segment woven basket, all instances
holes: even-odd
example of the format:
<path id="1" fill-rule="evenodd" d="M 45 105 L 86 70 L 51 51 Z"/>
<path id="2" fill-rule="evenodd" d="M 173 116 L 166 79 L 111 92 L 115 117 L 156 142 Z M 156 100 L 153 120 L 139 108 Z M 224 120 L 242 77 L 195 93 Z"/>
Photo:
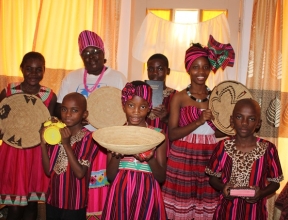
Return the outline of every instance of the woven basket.
<path id="1" fill-rule="evenodd" d="M 92 125 L 97 128 L 102 128 L 110 126 L 120 126 L 126 123 L 126 116 L 123 110 L 121 100 L 121 90 L 108 86 L 97 89 L 88 96 L 87 101 L 87 106 L 89 113 L 87 120 Z"/>
<path id="2" fill-rule="evenodd" d="M 230 125 L 230 117 L 232 114 L 234 107 L 238 100 L 249 98 L 253 98 L 251 94 L 247 87 L 240 83 L 236 81 L 232 81 L 224 81 L 215 86 L 211 93 L 209 101 L 209 110 L 210 108 L 214 117 L 213 123 L 219 130 L 228 135 L 235 135 L 234 129 Z"/>
<path id="3" fill-rule="evenodd" d="M 132 155 L 144 152 L 149 150 L 157 146 L 164 141 L 165 137 L 162 133 L 156 131 L 149 128 L 134 126 L 115 126 L 109 127 L 99 129 L 93 132 L 93 136 L 94 140 L 107 149 L 113 152 L 119 153 L 125 155 Z"/>
<path id="4" fill-rule="evenodd" d="M 27 148 L 37 146 L 40 142 L 40 136 L 39 131 L 43 122 L 44 122 L 51 116 L 47 108 L 43 103 L 41 99 L 36 96 L 27 94 L 16 94 L 6 98 L 1 101 L 0 106 L 0 119 L 1 129 L 4 134 L 2 140 L 6 143 L 16 148 Z"/>

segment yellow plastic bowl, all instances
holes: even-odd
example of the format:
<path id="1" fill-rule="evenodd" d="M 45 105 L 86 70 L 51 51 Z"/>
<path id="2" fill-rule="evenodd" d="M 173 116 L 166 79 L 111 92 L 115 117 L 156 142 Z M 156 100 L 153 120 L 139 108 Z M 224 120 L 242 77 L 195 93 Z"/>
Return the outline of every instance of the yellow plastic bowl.
<path id="1" fill-rule="evenodd" d="M 48 126 L 44 132 L 44 138 L 47 143 L 51 145 L 55 145 L 59 143 L 60 143 L 61 139 L 61 135 L 59 129 L 59 127 L 55 126 L 49 126 L 49 128 Z"/>

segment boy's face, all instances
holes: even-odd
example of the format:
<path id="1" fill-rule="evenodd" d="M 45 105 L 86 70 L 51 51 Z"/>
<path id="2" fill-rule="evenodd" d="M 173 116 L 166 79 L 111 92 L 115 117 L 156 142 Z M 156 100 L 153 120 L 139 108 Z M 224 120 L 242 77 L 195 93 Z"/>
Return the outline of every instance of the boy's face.
<path id="1" fill-rule="evenodd" d="M 168 68 L 164 61 L 160 59 L 152 59 L 147 62 L 147 71 L 149 80 L 165 81 L 166 79 L 166 75 L 169 75 L 170 73 L 170 68 Z"/>
<path id="2" fill-rule="evenodd" d="M 72 127 L 79 124 L 82 124 L 82 121 L 84 118 L 85 120 L 88 115 L 88 111 L 84 109 L 84 107 L 83 103 L 79 100 L 75 98 L 71 97 L 65 97 L 61 105 L 61 117 L 62 121 L 66 124 L 67 127 Z"/>
<path id="3" fill-rule="evenodd" d="M 240 103 L 237 103 L 234 108 L 233 113 L 230 119 L 231 126 L 235 129 L 237 135 L 241 137 L 247 137 L 253 135 L 256 129 L 260 128 L 261 124 L 260 114 L 260 110 L 256 108 L 256 107 L 253 103 L 249 102 L 244 102 Z"/>
<path id="4" fill-rule="evenodd" d="M 150 111 L 148 102 L 144 99 L 138 96 L 133 96 L 133 98 L 127 101 L 123 107 L 123 109 L 126 115 L 127 121 L 129 125 L 140 126 L 145 126 L 146 124 L 146 120 L 145 122 L 146 117 L 149 112 Z"/>

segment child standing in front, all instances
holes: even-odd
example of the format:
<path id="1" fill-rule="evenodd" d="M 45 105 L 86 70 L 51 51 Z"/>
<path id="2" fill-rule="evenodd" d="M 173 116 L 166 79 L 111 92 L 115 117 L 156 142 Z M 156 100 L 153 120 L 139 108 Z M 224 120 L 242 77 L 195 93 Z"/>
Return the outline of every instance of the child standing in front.
<path id="1" fill-rule="evenodd" d="M 47 144 L 43 137 L 44 130 L 43 128 L 41 138 L 42 160 L 43 167 L 47 176 L 50 176 L 50 182 L 46 198 L 46 220 L 86 220 L 86 211 L 88 196 L 88 188 L 91 170 L 91 164 L 96 155 L 98 148 L 92 138 L 92 133 L 82 126 L 82 120 L 86 119 L 88 115 L 86 98 L 77 92 L 66 94 L 63 100 L 61 107 L 61 119 L 66 125 L 66 127 L 60 129 L 61 139 L 61 143 L 53 146 Z"/>
<path id="2" fill-rule="evenodd" d="M 259 129 L 261 125 L 261 110 L 259 105 L 254 99 L 242 99 L 237 102 L 235 106 L 230 120 L 231 126 L 235 128 L 236 135 L 230 138 L 224 139 L 218 143 L 210 159 L 206 172 L 210 177 L 209 182 L 215 189 L 221 192 L 219 203 L 214 214 L 213 219 L 218 220 L 226 220 L 230 219 L 245 220 L 263 220 L 267 219 L 267 210 L 266 206 L 267 196 L 275 192 L 279 187 L 279 182 L 283 180 L 282 171 L 276 147 L 270 142 L 254 135 L 255 131 Z M 231 197 L 228 190 L 235 187 L 251 187 L 255 188 L 255 197 Z"/>
<path id="3" fill-rule="evenodd" d="M 109 152 L 107 159 L 107 175 L 108 179 L 111 183 L 102 215 L 102 219 L 108 220 L 113 219 L 123 220 L 130 219 L 144 220 L 149 219 L 161 220 L 166 218 L 164 205 L 161 193 L 160 184 L 165 181 L 166 173 L 166 141 L 163 142 L 144 159 L 140 159 L 139 155 L 127 156 L 122 158 Z M 127 83 L 122 92 L 122 99 L 123 109 L 127 118 L 127 126 L 134 126 L 147 127 L 147 129 L 155 129 L 152 127 L 148 126 L 145 120 L 151 108 L 152 96 L 152 90 L 149 85 L 141 81 L 134 81 L 131 83 Z M 146 167 L 142 171 L 140 167 Z"/>

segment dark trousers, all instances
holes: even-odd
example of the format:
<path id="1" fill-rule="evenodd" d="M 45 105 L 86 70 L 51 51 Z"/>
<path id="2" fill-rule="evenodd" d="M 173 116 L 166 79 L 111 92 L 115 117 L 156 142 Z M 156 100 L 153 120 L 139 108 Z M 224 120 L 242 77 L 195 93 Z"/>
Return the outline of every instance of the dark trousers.
<path id="1" fill-rule="evenodd" d="M 61 209 L 50 205 L 46 203 L 46 220 L 86 220 L 86 208 L 75 210 Z"/>

